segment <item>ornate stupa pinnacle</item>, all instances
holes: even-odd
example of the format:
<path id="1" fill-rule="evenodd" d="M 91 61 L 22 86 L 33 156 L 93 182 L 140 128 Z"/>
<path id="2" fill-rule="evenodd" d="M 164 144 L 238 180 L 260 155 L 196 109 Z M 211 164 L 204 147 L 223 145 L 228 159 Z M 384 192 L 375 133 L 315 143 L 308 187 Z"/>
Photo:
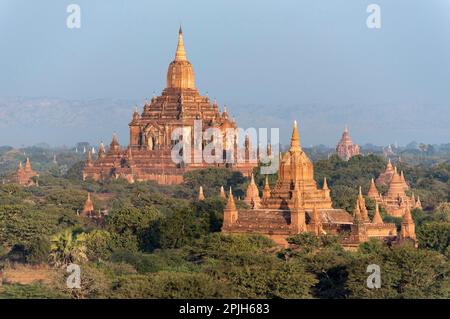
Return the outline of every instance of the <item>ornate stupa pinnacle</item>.
<path id="1" fill-rule="evenodd" d="M 393 170 L 393 166 L 391 162 L 391 159 L 388 159 L 388 163 L 386 169 L 386 171 L 391 171 Z"/>
<path id="2" fill-rule="evenodd" d="M 243 201 L 252 206 L 252 208 L 259 208 L 260 204 L 259 190 L 255 182 L 253 172 L 251 175 L 251 180 L 246 192 L 245 200 Z"/>
<path id="3" fill-rule="evenodd" d="M 21 170 L 23 169 L 22 163 L 20 160 L 18 163 L 18 169 Z"/>
<path id="4" fill-rule="evenodd" d="M 139 119 L 139 114 L 137 104 L 134 108 L 133 116 L 133 120 L 135 120 Z"/>
<path id="5" fill-rule="evenodd" d="M 92 156 L 91 154 L 91 150 L 88 150 L 88 154 L 87 163 L 88 166 L 92 166 L 93 164 Z"/>
<path id="6" fill-rule="evenodd" d="M 324 177 L 323 186 L 323 190 L 329 190 L 329 187 L 328 186 L 326 177 Z"/>
<path id="7" fill-rule="evenodd" d="M 203 188 L 201 185 L 199 188 L 198 200 L 200 201 L 204 201 L 205 199 L 205 197 L 203 192 Z"/>
<path id="8" fill-rule="evenodd" d="M 87 198 L 84 205 L 83 209 L 83 213 L 84 215 L 89 214 L 94 211 L 93 203 L 91 199 L 90 193 L 88 192 Z"/>
<path id="9" fill-rule="evenodd" d="M 178 43 L 175 55 L 175 59 L 169 65 L 167 75 L 167 88 L 178 89 L 176 90 L 185 89 L 195 89 L 195 79 L 194 72 L 193 68 L 191 64 L 187 59 L 184 44 L 182 31 L 181 28 L 178 37 Z"/>
<path id="10" fill-rule="evenodd" d="M 403 216 L 402 223 L 403 224 L 409 224 L 414 223 L 411 213 L 410 209 L 411 208 L 407 207 L 403 210 L 405 211 Z"/>
<path id="11" fill-rule="evenodd" d="M 222 116 L 224 119 L 228 119 L 229 116 L 228 115 L 227 106 L 224 106 L 223 113 L 222 111 Z"/>
<path id="12" fill-rule="evenodd" d="M 178 43 L 175 57 L 175 61 L 187 61 L 186 52 L 184 47 L 184 43 L 183 39 L 182 30 L 181 26 L 180 26 L 178 38 Z"/>
<path id="13" fill-rule="evenodd" d="M 110 150 L 116 151 L 120 150 L 120 145 L 117 138 L 117 134 L 115 133 L 113 133 L 112 142 L 110 144 Z"/>
<path id="14" fill-rule="evenodd" d="M 102 143 L 104 142 L 101 142 L 98 149 L 98 157 L 103 157 L 105 154 L 106 153 L 104 144 Z"/>
<path id="15" fill-rule="evenodd" d="M 269 183 L 268 179 L 268 175 L 266 175 L 265 179 L 265 183 L 263 193 L 263 199 L 267 199 L 271 197 L 270 196 L 271 192 Z"/>
<path id="16" fill-rule="evenodd" d="M 226 210 L 235 211 L 236 209 L 236 208 L 233 196 L 231 186 L 230 189 L 227 204 L 225 208 Z"/>
<path id="17" fill-rule="evenodd" d="M 32 169 L 30 161 L 28 157 L 27 157 L 25 165 L 25 170 L 30 170 Z"/>
<path id="18" fill-rule="evenodd" d="M 300 151 L 301 149 L 300 142 L 297 125 L 297 121 L 294 121 L 294 125 L 292 134 L 291 138 L 290 151 Z"/>
<path id="19" fill-rule="evenodd" d="M 353 211 L 353 215 L 355 222 L 359 223 L 364 222 L 363 217 L 362 219 L 361 211 L 359 203 L 359 201 L 356 201 L 355 207 Z"/>
<path id="20" fill-rule="evenodd" d="M 226 197 L 225 190 L 224 192 L 224 188 L 225 187 L 221 186 L 220 191 L 220 197 L 225 199 Z"/>
<path id="21" fill-rule="evenodd" d="M 422 208 L 422 205 L 420 200 L 420 196 L 418 196 L 417 199 L 416 203 L 415 208 Z"/>
<path id="22" fill-rule="evenodd" d="M 378 203 L 376 203 L 375 212 L 373 219 L 372 224 L 383 224 L 383 221 L 379 211 L 379 207 Z"/>

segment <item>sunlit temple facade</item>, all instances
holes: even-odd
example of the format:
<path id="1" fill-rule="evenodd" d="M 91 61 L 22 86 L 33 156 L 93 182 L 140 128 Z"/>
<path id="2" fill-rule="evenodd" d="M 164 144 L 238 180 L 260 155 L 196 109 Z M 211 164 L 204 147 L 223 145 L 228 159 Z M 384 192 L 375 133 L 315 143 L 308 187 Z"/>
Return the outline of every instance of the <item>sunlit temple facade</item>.
<path id="1" fill-rule="evenodd" d="M 160 96 L 153 96 L 150 102 L 146 101 L 141 113 L 135 108 L 129 127 L 130 131 L 129 145 L 126 149 L 120 145 L 118 137 L 114 134 L 108 149 L 102 143 L 99 148 L 96 160 L 90 152 L 83 173 L 83 179 L 100 180 L 110 178 L 123 178 L 130 182 L 153 180 L 161 184 L 178 184 L 182 182 L 184 173 L 194 169 L 212 167 L 225 167 L 242 172 L 246 176 L 250 176 L 251 171 L 257 164 L 257 153 L 250 143 L 250 139 L 247 135 L 243 146 L 238 146 L 238 134 L 236 133 L 232 141 L 226 139 L 225 134 L 230 129 L 237 131 L 236 121 L 230 117 L 225 106 L 221 112 L 215 100 L 211 102 L 208 96 L 202 96 L 196 87 L 193 65 L 188 61 L 184 45 L 183 34 L 180 27 L 175 58 L 168 66 L 166 87 Z M 178 128 L 190 128 L 193 133 L 195 120 L 201 121 L 203 131 L 209 128 L 218 128 L 222 133 L 223 143 L 226 148 L 222 157 L 227 157 L 226 152 L 231 153 L 233 160 L 222 163 L 208 163 L 203 159 L 195 159 L 192 151 L 190 161 L 177 162 L 173 161 L 171 152 L 176 141 L 172 139 L 172 133 Z M 237 161 L 238 156 L 241 160 Z"/>
<path id="2" fill-rule="evenodd" d="M 373 200 L 379 205 L 384 208 L 389 215 L 396 217 L 402 217 L 405 213 L 406 210 L 417 209 L 422 209 L 422 205 L 419 196 L 416 200 L 414 193 L 409 196 L 405 192 L 409 190 L 409 186 L 406 181 L 403 171 L 398 173 L 397 168 L 393 166 L 390 159 L 385 170 L 377 179 L 377 183 L 380 185 L 388 186 L 388 190 L 386 194 L 379 193 L 375 182 L 372 178 L 367 196 Z"/>
<path id="3" fill-rule="evenodd" d="M 384 223 L 377 205 L 374 217 L 370 220 L 364 197 L 360 190 L 352 215 L 344 210 L 333 208 L 328 185 L 325 178 L 322 188 L 318 187 L 314 178 L 314 166 L 301 147 L 296 123 L 294 126 L 289 151 L 283 155 L 279 165 L 278 178 L 272 190 L 266 177 L 262 198 L 252 175 L 244 201 L 250 208 L 242 209 L 237 209 L 231 189 L 224 212 L 224 219 L 222 232 L 229 233 L 261 234 L 269 237 L 281 245 L 287 245 L 287 238 L 300 233 L 308 232 L 320 236 L 328 234 L 332 235 L 343 234 L 343 245 L 350 248 L 355 247 L 371 238 L 375 238 L 390 243 L 396 243 L 407 240 L 416 241 L 412 218 L 409 209 L 406 210 L 404 222 L 402 224 L 404 229 L 399 235 L 394 224 Z"/>

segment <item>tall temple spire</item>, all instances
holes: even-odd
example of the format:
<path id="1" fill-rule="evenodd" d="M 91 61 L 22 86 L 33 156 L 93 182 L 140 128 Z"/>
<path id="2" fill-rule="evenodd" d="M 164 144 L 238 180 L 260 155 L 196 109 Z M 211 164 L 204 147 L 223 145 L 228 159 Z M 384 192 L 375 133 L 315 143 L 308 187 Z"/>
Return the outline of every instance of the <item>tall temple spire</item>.
<path id="1" fill-rule="evenodd" d="M 323 186 L 323 190 L 329 190 L 329 188 L 327 183 L 327 179 L 328 178 L 324 177 Z"/>
<path id="2" fill-rule="evenodd" d="M 314 204 L 312 213 L 310 217 L 310 221 L 309 224 L 316 236 L 320 236 L 323 232 L 322 224 L 320 220 L 318 211 L 317 206 L 318 205 Z"/>
<path id="3" fill-rule="evenodd" d="M 226 207 L 227 210 L 236 210 L 236 208 L 233 196 L 231 187 L 230 187 L 228 199 Z"/>
<path id="4" fill-rule="evenodd" d="M 195 78 L 193 68 L 190 62 L 188 61 L 184 45 L 183 36 L 181 28 L 178 35 L 178 43 L 174 61 L 169 64 L 167 75 L 167 88 L 182 89 L 195 89 Z"/>
<path id="5" fill-rule="evenodd" d="M 223 185 L 222 187 L 221 185 L 220 192 L 220 197 L 226 199 L 226 195 L 224 189 Z"/>
<path id="6" fill-rule="evenodd" d="M 405 210 L 403 218 L 401 224 L 401 232 L 400 236 L 401 240 L 412 239 L 410 240 L 416 241 L 415 225 L 409 208 L 408 206 Z"/>
<path id="7" fill-rule="evenodd" d="M 363 217 L 362 217 L 360 208 L 359 201 L 356 201 L 355 207 L 353 211 L 353 215 L 355 223 L 359 224 L 364 222 Z"/>
<path id="8" fill-rule="evenodd" d="M 259 208 L 260 206 L 260 202 L 259 191 L 254 179 L 254 175 L 252 172 L 251 177 L 251 181 L 246 191 L 246 195 L 244 201 L 246 203 L 252 207 L 253 208 Z"/>
<path id="9" fill-rule="evenodd" d="M 90 193 L 88 192 L 87 198 L 84 205 L 82 213 L 82 216 L 89 216 L 94 212 L 94 208 L 93 203 L 91 199 Z"/>
<path id="10" fill-rule="evenodd" d="M 378 203 L 376 203 L 375 212 L 372 222 L 372 224 L 383 224 L 383 221 L 379 211 L 379 207 Z"/>
<path id="11" fill-rule="evenodd" d="M 415 206 L 415 208 L 419 208 L 422 209 L 422 205 L 420 200 L 420 196 L 418 196 L 417 199 Z"/>
<path id="12" fill-rule="evenodd" d="M 106 154 L 105 147 L 103 143 L 104 142 L 101 142 L 99 147 L 98 150 L 98 157 L 101 158 L 105 157 Z"/>
<path id="13" fill-rule="evenodd" d="M 88 150 L 87 166 L 93 166 L 93 162 L 91 152 L 91 150 Z"/>
<path id="14" fill-rule="evenodd" d="M 300 151 L 301 149 L 299 136 L 298 132 L 297 121 L 294 121 L 294 125 L 291 138 L 290 151 Z"/>
<path id="15" fill-rule="evenodd" d="M 393 166 L 390 157 L 388 160 L 387 168 L 386 166 L 386 171 L 391 171 L 393 170 Z"/>
<path id="16" fill-rule="evenodd" d="M 30 161 L 28 157 L 27 157 L 25 165 L 25 170 L 27 171 L 31 171 L 32 169 Z"/>
<path id="17" fill-rule="evenodd" d="M 187 61 L 186 52 L 184 46 L 184 42 L 183 40 L 182 29 L 180 25 L 178 39 L 178 43 L 176 52 L 175 61 Z"/>
<path id="18" fill-rule="evenodd" d="M 198 200 L 200 201 L 204 201 L 205 199 L 205 197 L 203 192 L 203 188 L 201 185 L 199 188 Z"/>
<path id="19" fill-rule="evenodd" d="M 263 199 L 267 199 L 270 198 L 271 192 L 269 183 L 268 179 L 268 175 L 266 175 L 265 179 L 265 183 L 263 193 Z"/>

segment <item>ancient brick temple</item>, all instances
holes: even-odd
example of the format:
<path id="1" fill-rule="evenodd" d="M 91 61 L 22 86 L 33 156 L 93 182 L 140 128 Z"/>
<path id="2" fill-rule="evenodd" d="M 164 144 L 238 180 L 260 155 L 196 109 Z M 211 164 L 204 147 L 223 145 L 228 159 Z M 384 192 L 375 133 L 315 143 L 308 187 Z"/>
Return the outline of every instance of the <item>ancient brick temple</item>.
<path id="1" fill-rule="evenodd" d="M 406 211 L 411 209 L 422 208 L 421 202 L 419 196 L 416 201 L 414 194 L 409 195 L 405 192 L 409 190 L 409 186 L 406 181 L 403 172 L 398 173 L 397 168 L 393 166 L 389 159 L 385 172 L 384 172 L 378 177 L 377 181 L 382 185 L 386 185 L 389 187 L 387 192 L 384 196 L 378 192 L 376 185 L 372 178 L 369 190 L 367 195 L 378 204 L 386 210 L 389 215 L 396 217 L 402 217 Z"/>
<path id="2" fill-rule="evenodd" d="M 340 140 L 336 148 L 337 155 L 342 159 L 347 161 L 353 156 L 359 155 L 360 153 L 360 149 L 359 145 L 353 143 L 349 134 L 349 132 L 348 127 L 345 127 L 344 131 Z"/>
<path id="3" fill-rule="evenodd" d="M 119 144 L 118 137 L 114 135 L 108 150 L 101 144 L 95 162 L 90 153 L 83 174 L 83 179 L 90 178 L 97 180 L 108 178 L 124 178 L 130 182 L 152 180 L 162 184 L 177 184 L 183 182 L 183 174 L 187 171 L 200 168 L 215 167 L 228 167 L 242 172 L 247 177 L 257 164 L 256 153 L 253 149 L 247 136 L 243 147 L 238 147 L 238 140 L 237 133 L 231 142 L 225 139 L 227 129 L 237 129 L 235 120 L 230 118 L 226 108 L 221 112 L 216 101 L 211 102 L 208 96 L 201 96 L 196 87 L 193 67 L 187 58 L 183 40 L 183 35 L 180 27 L 175 58 L 169 65 L 167 75 L 167 85 L 159 97 L 154 96 L 150 103 L 146 102 L 140 115 L 136 106 L 129 126 L 130 132 L 129 146 L 124 149 Z M 224 139 L 223 144 L 227 147 L 222 157 L 226 158 L 226 152 L 232 153 L 233 163 L 227 160 L 227 164 L 207 163 L 201 157 L 199 161 L 192 156 L 190 162 L 175 163 L 172 159 L 171 152 L 176 141 L 171 139 L 172 133 L 176 128 L 191 128 L 193 133 L 195 119 L 201 121 L 203 131 L 212 127 L 220 129 Z M 237 156 L 243 159 L 237 163 Z"/>
<path id="4" fill-rule="evenodd" d="M 376 179 L 376 183 L 381 186 L 389 186 L 389 184 L 394 174 L 394 167 L 392 164 L 390 159 L 388 159 L 388 162 L 385 171 L 379 175 L 380 176 Z"/>
<path id="5" fill-rule="evenodd" d="M 14 181 L 23 186 L 31 186 L 36 185 L 36 183 L 33 179 L 33 177 L 39 176 L 37 172 L 33 170 L 30 161 L 28 157 L 26 160 L 25 166 L 22 165 L 22 162 L 19 162 L 14 179 Z"/>
<path id="6" fill-rule="evenodd" d="M 329 188 L 325 178 L 322 189 L 318 188 L 313 176 L 314 172 L 313 164 L 301 148 L 296 123 L 292 135 L 289 151 L 283 155 L 280 163 L 277 182 L 271 191 L 267 178 L 261 199 L 256 185 L 252 176 L 244 201 L 249 205 L 250 209 L 237 209 L 230 189 L 227 204 L 224 212 L 223 233 L 256 233 L 266 235 L 281 244 L 286 245 L 286 238 L 299 233 L 308 232 L 313 233 L 318 236 L 325 234 L 336 234 L 343 233 L 347 234 L 343 244 L 348 247 L 354 247 L 371 238 L 376 238 L 389 242 L 404 240 L 397 236 L 396 225 L 384 223 L 377 207 L 373 220 L 370 221 L 364 198 L 360 190 L 352 216 L 343 209 L 333 209 Z M 405 223 L 405 227 L 411 230 L 409 218 Z M 410 239 L 411 235 L 405 235 L 405 239 Z"/>

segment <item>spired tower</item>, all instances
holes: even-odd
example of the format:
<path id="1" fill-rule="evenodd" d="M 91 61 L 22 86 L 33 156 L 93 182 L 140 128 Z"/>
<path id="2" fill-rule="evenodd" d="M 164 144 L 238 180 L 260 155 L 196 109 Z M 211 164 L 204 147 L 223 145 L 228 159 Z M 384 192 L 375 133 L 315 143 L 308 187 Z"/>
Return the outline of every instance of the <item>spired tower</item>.
<path id="1" fill-rule="evenodd" d="M 39 176 L 37 172 L 33 170 L 30 162 L 29 158 L 27 158 L 25 163 L 25 167 L 23 166 L 21 161 L 20 161 L 16 170 L 16 173 L 13 179 L 14 181 L 23 186 L 32 186 L 37 184 L 33 181 L 33 177 L 37 176 L 38 177 Z"/>
<path id="2" fill-rule="evenodd" d="M 342 159 L 347 161 L 353 156 L 359 155 L 360 153 L 360 149 L 359 145 L 353 143 L 349 134 L 349 132 L 348 127 L 345 127 L 344 131 L 340 140 L 336 148 L 337 155 Z"/>
<path id="3" fill-rule="evenodd" d="M 249 142 L 242 147 L 238 146 L 237 137 L 237 126 L 235 120 L 230 118 L 225 106 L 221 112 L 216 101 L 211 102 L 208 96 L 202 96 L 196 87 L 193 66 L 188 60 L 185 48 L 182 29 L 180 28 L 178 36 L 178 42 L 174 60 L 169 64 L 166 80 L 166 87 L 160 96 L 153 96 L 150 102 L 146 101 L 141 114 L 136 106 L 129 124 L 130 133 L 129 144 L 125 149 L 120 146 L 117 136 L 115 134 L 108 151 L 101 144 L 96 160 L 87 164 L 83 172 L 83 179 L 90 178 L 97 180 L 108 178 L 124 178 L 130 182 L 150 180 L 154 180 L 161 184 L 177 184 L 183 182 L 183 173 L 194 169 L 212 167 L 227 167 L 241 172 L 246 176 L 250 176 L 251 171 L 257 164 L 257 157 Z M 202 157 L 194 155 L 194 146 L 203 150 L 207 143 L 203 139 L 194 141 L 194 121 L 200 121 L 203 133 L 207 128 L 218 128 L 222 134 L 221 141 L 213 142 L 225 145 L 225 151 L 221 154 L 211 154 L 219 159 L 223 159 L 224 164 L 206 163 Z M 177 162 L 173 162 L 171 152 L 178 140 L 172 140 L 172 134 L 175 130 L 183 133 L 181 138 L 187 138 L 187 132 L 191 131 L 191 144 L 192 154 L 183 154 L 184 160 Z M 231 141 L 226 139 L 227 130 L 235 133 L 235 138 Z M 225 163 L 225 158 L 231 154 L 234 161 Z M 242 160 L 237 162 L 238 155 Z"/>
<path id="4" fill-rule="evenodd" d="M 374 181 L 372 179 L 369 191 L 368 196 L 386 210 L 389 215 L 397 217 L 401 217 L 405 214 L 405 209 L 409 209 L 422 208 L 420 201 L 416 201 L 413 193 L 412 196 L 408 196 L 406 192 L 409 188 L 403 173 L 398 174 L 397 168 L 392 166 L 390 160 L 387 165 L 386 171 L 379 176 L 378 180 L 384 183 L 388 180 L 387 184 L 389 187 L 387 193 L 384 195 L 379 194 L 376 188 Z"/>
<path id="5" fill-rule="evenodd" d="M 252 204 L 250 209 L 237 210 L 231 203 L 224 211 L 224 223 L 221 232 L 230 233 L 257 233 L 266 235 L 281 244 L 286 245 L 286 238 L 302 232 L 310 232 L 317 235 L 338 233 L 342 231 L 349 231 L 353 221 L 352 216 L 342 209 L 333 209 L 330 191 L 325 178 L 322 188 L 318 188 L 314 178 L 314 165 L 302 149 L 298 132 L 297 124 L 295 121 L 291 139 L 290 148 L 281 158 L 277 182 L 271 191 L 266 178 L 262 201 L 260 200 L 258 188 L 252 178 L 246 194 L 246 202 Z"/>

